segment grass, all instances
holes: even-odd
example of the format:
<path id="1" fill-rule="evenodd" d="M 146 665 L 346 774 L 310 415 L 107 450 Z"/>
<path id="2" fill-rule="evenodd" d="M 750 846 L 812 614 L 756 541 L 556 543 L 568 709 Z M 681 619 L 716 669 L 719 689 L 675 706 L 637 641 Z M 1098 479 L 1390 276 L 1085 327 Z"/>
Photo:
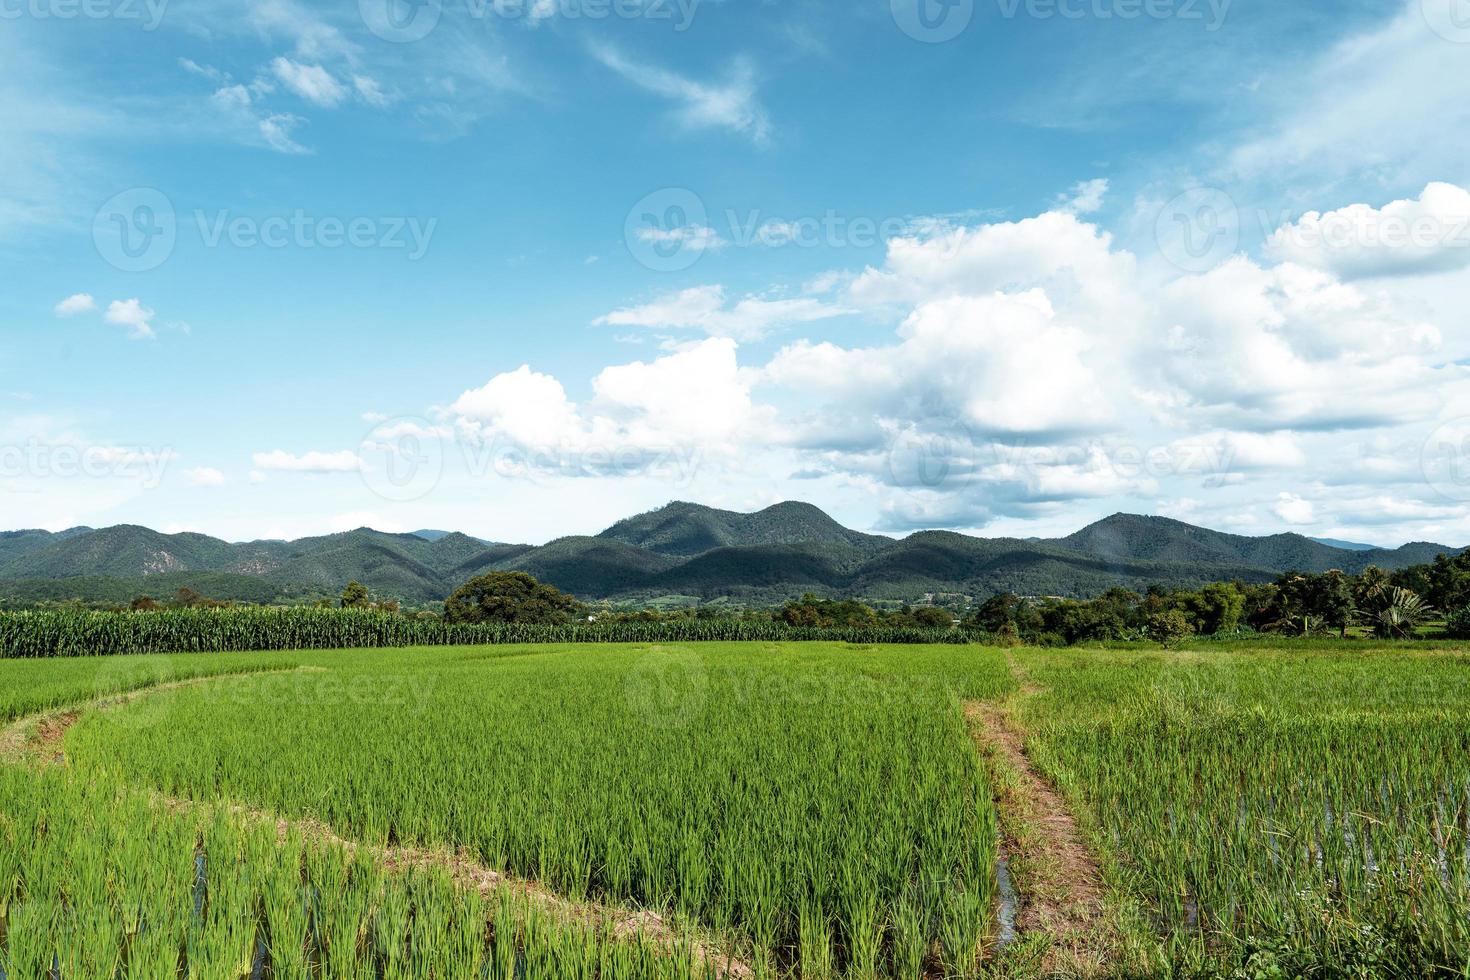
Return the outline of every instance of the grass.
<path id="1" fill-rule="evenodd" d="M 1353 652 L 1218 650 L 1177 654 L 1019 651 L 1017 661 L 1043 692 L 1024 703 L 1031 756 L 1069 797 L 1113 862 L 1112 885 L 1146 908 L 1162 962 L 1188 974 L 1271 971 L 1372 975 L 1462 974 L 1470 964 L 1470 850 L 1470 659 L 1462 652 L 1425 654 L 1382 645 Z"/>
<path id="2" fill-rule="evenodd" d="M 87 716 L 67 736 L 67 754 L 78 766 L 145 781 L 174 797 L 245 800 L 291 817 L 321 820 L 346 836 L 383 845 L 465 847 L 480 862 L 538 882 L 570 898 L 634 903 L 735 937 L 756 961 L 781 969 L 826 963 L 853 976 L 911 975 L 935 961 L 954 976 L 971 973 L 990 921 L 994 884 L 995 817 L 988 783 L 962 723 L 959 697 L 993 697 L 1012 684 L 1002 659 L 973 647 L 855 648 L 837 644 L 617 647 L 549 647 L 359 653 L 315 658 L 326 672 L 265 675 L 159 693 L 142 724 L 128 711 Z"/>
<path id="3" fill-rule="evenodd" d="M 171 953 L 197 976 L 243 976 L 261 958 L 280 976 L 685 978 L 713 970 L 697 949 L 716 947 L 769 977 L 1039 976 L 1056 967 L 1122 976 L 1465 975 L 1470 921 L 1470 657 L 1461 648 L 1362 642 L 1344 646 L 1202 644 L 1182 652 L 756 643 L 504 646 L 0 662 L 0 711 L 15 716 L 198 676 L 233 675 L 160 689 L 136 701 L 82 714 L 64 736 L 66 766 L 0 764 L 0 962 L 9 977 L 44 975 L 51 956 L 63 977 L 160 976 Z M 995 867 L 999 838 L 1025 849 L 1010 863 L 1017 885 L 1057 904 L 1071 895 L 1047 837 L 1049 799 L 1035 792 L 1038 775 L 1060 794 L 1102 875 L 1104 915 L 1092 937 L 1033 934 L 995 955 Z M 997 750 L 965 715 L 979 705 L 1024 744 L 1024 756 Z M 468 888 L 459 861 L 507 872 L 506 888 Z M 658 912 L 669 928 L 641 939 L 624 934 L 638 909 Z"/>
<path id="4" fill-rule="evenodd" d="M 708 973 L 685 952 L 640 937 L 619 938 L 600 926 L 550 917 L 508 891 L 488 901 L 478 892 L 457 887 L 444 870 L 419 867 L 396 871 L 342 846 L 313 841 L 219 808 L 161 808 L 148 794 L 56 769 L 39 771 L 0 766 L 0 967 L 7 977 L 136 978 L 151 980 L 166 976 L 249 977 L 268 962 L 277 977 L 359 978 L 546 977 L 616 976 L 650 980 L 679 980 Z"/>

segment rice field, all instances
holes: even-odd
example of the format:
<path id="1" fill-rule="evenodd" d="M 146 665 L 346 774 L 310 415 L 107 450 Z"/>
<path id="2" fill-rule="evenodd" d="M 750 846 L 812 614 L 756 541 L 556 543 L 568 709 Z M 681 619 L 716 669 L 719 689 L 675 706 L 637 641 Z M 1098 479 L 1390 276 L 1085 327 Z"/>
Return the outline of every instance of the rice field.
<path id="1" fill-rule="evenodd" d="M 1015 658 L 1028 680 L 1044 690 L 1023 702 L 1021 713 L 1033 733 L 1029 753 L 1039 768 L 1060 784 L 1095 834 L 1118 892 L 1137 900 L 1143 931 L 1158 942 L 1157 962 L 1190 975 L 1280 969 L 1281 975 L 1464 976 L 1470 968 L 1470 657 L 1461 652 L 1410 653 L 1404 647 L 1354 648 L 1357 652 L 1204 650 L 1180 653 L 1020 652 Z"/>
<path id="2" fill-rule="evenodd" d="M 1015 720 L 1031 767 L 1057 788 L 1101 867 L 1106 919 L 1096 938 L 1101 976 L 1464 976 L 1470 948 L 1470 657 L 1454 650 L 1355 644 L 1347 649 L 1031 650 L 825 642 L 454 647 L 0 661 L 0 718 L 97 701 L 37 751 L 0 763 L 0 965 L 5 977 L 621 977 L 956 977 L 1044 975 L 1048 935 L 1009 936 L 999 879 L 1015 816 L 966 710 L 982 703 Z M 1020 904 L 1043 900 L 1016 874 Z"/>

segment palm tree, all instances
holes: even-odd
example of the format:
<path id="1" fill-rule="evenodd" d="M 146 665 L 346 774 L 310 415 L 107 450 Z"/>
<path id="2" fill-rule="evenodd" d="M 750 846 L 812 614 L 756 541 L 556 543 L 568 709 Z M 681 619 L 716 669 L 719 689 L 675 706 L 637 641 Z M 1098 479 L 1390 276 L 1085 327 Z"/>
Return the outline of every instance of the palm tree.
<path id="1" fill-rule="evenodd" d="M 1373 629 L 1376 636 L 1385 639 L 1400 639 L 1412 637 L 1420 626 L 1434 613 L 1434 609 L 1418 594 L 1406 588 L 1394 588 L 1385 594 L 1385 601 L 1378 608 L 1367 613 L 1365 620 Z"/>

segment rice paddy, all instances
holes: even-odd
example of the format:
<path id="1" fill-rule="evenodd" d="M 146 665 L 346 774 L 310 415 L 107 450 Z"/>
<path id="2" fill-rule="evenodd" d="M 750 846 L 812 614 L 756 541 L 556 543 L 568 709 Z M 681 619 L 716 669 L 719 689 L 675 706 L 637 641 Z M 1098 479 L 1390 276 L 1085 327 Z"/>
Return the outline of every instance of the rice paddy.
<path id="1" fill-rule="evenodd" d="M 1470 658 L 1453 650 L 1361 645 L 1333 650 L 1050 651 L 831 643 L 705 643 L 463 647 L 0 661 L 0 717 L 23 734 L 0 768 L 0 966 L 5 976 L 396 977 L 956 977 L 1041 975 L 1049 960 L 1035 855 L 1006 855 L 1018 830 L 1006 773 L 972 722 L 977 712 L 1012 719 L 1031 777 L 1045 780 L 1096 861 L 1104 914 L 1088 969 L 1102 975 L 1463 975 L 1470 934 Z M 1022 934 L 1013 938 L 999 881 L 1003 861 L 1020 895 Z M 64 726 L 37 715 L 64 709 Z"/>

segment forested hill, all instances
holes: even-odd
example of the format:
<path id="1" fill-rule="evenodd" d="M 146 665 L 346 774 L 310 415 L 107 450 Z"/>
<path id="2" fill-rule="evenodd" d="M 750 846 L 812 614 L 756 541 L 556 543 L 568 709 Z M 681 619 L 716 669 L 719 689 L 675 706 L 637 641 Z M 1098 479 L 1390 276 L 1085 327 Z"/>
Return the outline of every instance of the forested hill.
<path id="1" fill-rule="evenodd" d="M 787 502 L 748 515 L 677 501 L 656 511 L 627 518 L 597 536 L 564 538 L 539 546 L 491 543 L 459 533 L 387 534 L 368 529 L 292 541 L 233 543 L 199 534 L 164 534 L 139 526 L 0 533 L 0 598 L 11 602 L 69 598 L 122 602 L 141 594 L 164 596 L 185 585 L 213 598 L 261 602 L 335 595 L 347 581 L 361 581 L 377 594 L 416 603 L 441 599 L 463 580 L 489 570 L 523 570 L 585 599 L 643 599 L 678 596 L 760 603 L 776 602 L 808 592 L 910 602 L 932 593 L 1088 596 L 1115 586 L 1186 585 L 1225 579 L 1265 581 L 1287 570 L 1358 572 L 1370 564 L 1394 571 L 1461 549 L 1418 542 L 1397 549 L 1343 548 L 1295 534 L 1252 537 L 1223 533 L 1164 518 L 1117 514 L 1061 539 L 1046 540 L 983 538 L 936 530 L 896 539 L 848 529 L 811 504 Z"/>

